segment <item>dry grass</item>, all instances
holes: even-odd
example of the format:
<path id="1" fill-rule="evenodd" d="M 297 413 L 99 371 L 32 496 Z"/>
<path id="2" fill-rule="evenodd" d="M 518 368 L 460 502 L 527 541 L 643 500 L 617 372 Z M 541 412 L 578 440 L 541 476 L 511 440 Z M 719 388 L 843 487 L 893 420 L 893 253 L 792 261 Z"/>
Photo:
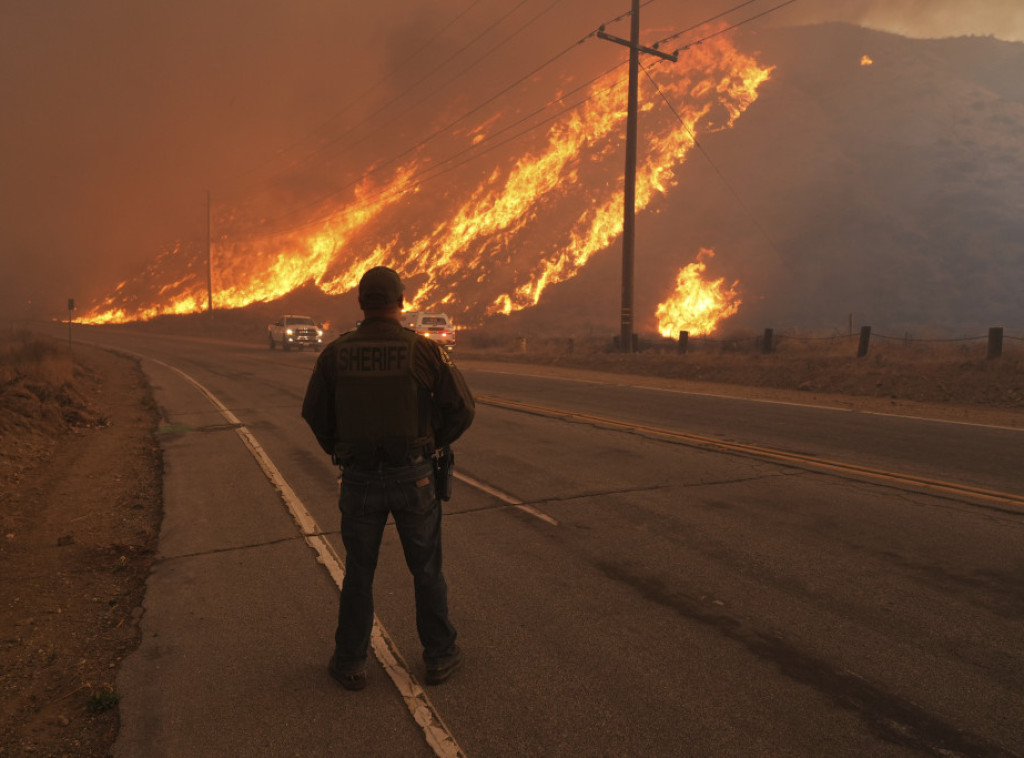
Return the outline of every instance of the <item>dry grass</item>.
<path id="1" fill-rule="evenodd" d="M 49 338 L 36 335 L 26 331 L 13 331 L 0 335 L 0 386 L 5 386 L 20 381 L 57 387 L 71 383 L 74 378 L 74 364 L 71 353 L 66 346 Z"/>
<path id="2" fill-rule="evenodd" d="M 1024 341 L 1009 339 L 1004 342 L 1002 358 L 987 359 L 987 340 L 943 341 L 872 339 L 867 356 L 857 357 L 858 339 L 847 335 L 823 338 L 804 338 L 776 335 L 771 353 L 764 352 L 762 335 L 716 341 L 691 339 L 686 353 L 680 353 L 676 341 L 642 340 L 639 352 L 631 354 L 614 353 L 607 340 L 596 341 L 559 339 L 535 340 L 526 344 L 512 340 L 481 345 L 468 339 L 461 344 L 458 358 L 527 363 L 753 387 L 940 403 L 975 404 L 1024 410 Z"/>
<path id="3" fill-rule="evenodd" d="M 103 423 L 103 419 L 91 409 L 82 389 L 91 379 L 89 369 L 77 363 L 67 345 L 52 339 L 25 331 L 13 331 L 0 336 L 0 442 L 8 443 L 0 460 L 0 465 L 18 457 L 17 448 L 26 447 L 30 437 L 52 438 L 71 427 L 91 426 Z"/>
<path id="4" fill-rule="evenodd" d="M 552 324 L 550 332 L 520 337 L 508 330 L 490 329 L 461 330 L 455 360 L 502 361 L 643 375 L 746 387 L 1002 408 L 1024 411 L 1024 335 L 1007 331 L 1001 359 L 987 360 L 987 341 L 984 335 L 968 340 L 926 340 L 926 330 L 920 330 L 915 338 L 893 339 L 876 334 L 871 337 L 868 356 L 857 358 L 858 333 L 804 334 L 778 330 L 773 336 L 773 351 L 763 352 L 763 333 L 732 332 L 715 339 L 689 338 L 687 353 L 679 354 L 677 341 L 643 334 L 639 341 L 640 352 L 627 355 L 614 351 L 609 335 L 571 338 L 554 334 L 559 324 Z M 203 313 L 193 318 L 170 318 L 132 327 L 161 333 L 240 341 L 265 347 L 265 321 L 256 314 L 228 311 L 211 318 Z"/>

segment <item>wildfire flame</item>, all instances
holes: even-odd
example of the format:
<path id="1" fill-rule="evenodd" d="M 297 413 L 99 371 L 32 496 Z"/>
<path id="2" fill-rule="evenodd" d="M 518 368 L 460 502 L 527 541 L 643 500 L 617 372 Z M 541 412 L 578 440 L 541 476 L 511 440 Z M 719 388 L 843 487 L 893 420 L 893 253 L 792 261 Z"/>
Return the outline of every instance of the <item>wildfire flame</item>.
<path id="1" fill-rule="evenodd" d="M 721 321 L 737 312 L 742 302 L 736 290 L 737 282 L 728 287 L 724 287 L 724 279 L 705 282 L 702 277 L 706 269 L 705 259 L 714 257 L 714 251 L 703 249 L 699 252 L 697 261 L 680 270 L 677 276 L 675 292 L 657 307 L 658 333 L 665 337 L 676 337 L 682 330 L 694 335 L 706 335 L 712 333 Z"/>
<path id="2" fill-rule="evenodd" d="M 861 60 L 861 66 L 865 66 L 864 67 L 873 65 L 874 62 L 872 58 L 867 55 L 864 55 Z"/>
<path id="3" fill-rule="evenodd" d="M 258 233 L 259 224 L 228 217 L 214 226 L 247 229 L 245 233 L 220 233 L 212 252 L 213 303 L 219 309 L 270 301 L 311 282 L 327 295 L 353 291 L 363 271 L 382 264 L 396 269 L 406 282 L 410 308 L 444 310 L 465 324 L 536 305 L 548 287 L 571 278 L 597 253 L 607 248 L 622 233 L 621 153 L 625 132 L 626 72 L 619 69 L 592 84 L 585 101 L 555 121 L 541 142 L 514 160 L 498 163 L 483 180 L 456 175 L 440 191 L 420 192 L 416 177 L 434 164 L 427 155 L 418 155 L 381 184 L 364 181 L 349 201 L 309 212 L 321 220 L 280 232 Z M 649 82 L 641 81 L 642 114 L 636 199 L 639 212 L 677 184 L 676 174 L 699 134 L 730 128 L 756 99 L 759 86 L 769 79 L 772 69 L 737 51 L 728 38 L 720 37 L 688 50 L 677 64 L 650 67 L 660 95 Z M 159 256 L 148 269 L 92 307 L 80 319 L 88 323 L 120 322 L 202 311 L 207 305 L 206 252 L 179 246 Z M 468 150 L 511 114 L 496 114 L 463 135 Z"/>

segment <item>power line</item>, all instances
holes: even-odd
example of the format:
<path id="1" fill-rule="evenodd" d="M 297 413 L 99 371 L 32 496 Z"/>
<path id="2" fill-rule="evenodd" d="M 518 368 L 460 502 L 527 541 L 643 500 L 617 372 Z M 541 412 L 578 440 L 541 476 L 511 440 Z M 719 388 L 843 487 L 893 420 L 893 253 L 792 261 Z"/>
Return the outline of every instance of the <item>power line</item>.
<path id="1" fill-rule="evenodd" d="M 641 63 L 641 67 L 650 82 L 692 140 L 694 145 L 704 157 L 743 211 L 745 211 L 771 250 L 780 255 L 778 247 L 756 217 L 707 151 L 697 138 L 696 134 L 690 129 L 677 110 L 650 74 L 648 68 Z"/>
<path id="2" fill-rule="evenodd" d="M 379 170 L 393 163 L 447 132 L 470 116 L 513 89 L 538 71 L 549 65 L 573 49 L 571 46 L 553 57 L 536 69 L 512 83 L 496 94 L 434 132 L 403 152 L 377 165 L 374 170 Z M 442 88 L 448 86 L 510 41 L 535 22 L 552 10 L 564 0 L 555 0 L 542 11 L 533 17 L 518 29 L 480 57 L 470 63 L 454 77 L 444 84 Z M 436 92 L 436 90 L 426 94 L 413 104 L 417 104 Z M 354 144 L 359 144 L 360 140 Z"/>
<path id="3" fill-rule="evenodd" d="M 597 35 L 599 30 L 595 30 L 544 63 L 490 98 L 404 152 L 386 163 L 391 163 L 423 146 L 455 125 L 500 97 L 551 64 L 588 39 Z M 457 164 L 453 168 L 461 166 L 514 140 L 533 130 L 551 122 L 561 115 L 572 110 L 608 90 L 598 93 L 594 93 L 580 101 L 559 111 L 552 116 L 511 137 L 485 150 L 478 150 L 475 155 Z M 548 103 L 517 121 L 488 136 L 484 141 L 492 139 L 539 114 L 555 103 L 563 100 L 607 75 L 623 64 L 618 64 L 575 88 L 559 98 Z M 673 39 L 687 32 L 705 25 L 754 3 L 760 0 L 748 0 L 743 3 L 663 40 Z M 434 171 L 438 166 L 444 165 L 476 149 L 478 145 L 473 145 L 426 169 L 421 173 L 424 175 Z M 797 0 L 789 1 L 729 27 L 732 29 L 764 16 Z M 407 186 L 417 186 L 438 176 L 447 173 L 453 169 L 448 169 L 442 172 L 436 172 L 434 176 L 424 176 L 418 180 L 414 174 L 409 184 L 403 185 L 402 190 Z M 608 24 L 614 23 L 632 15 L 632 11 L 628 11 L 601 25 L 601 29 Z M 655 83 L 655 86 L 678 119 L 678 114 Z M 728 30 L 723 30 L 691 44 L 698 44 Z M 641 8 L 651 4 L 657 0 L 646 0 L 641 6 Z M 691 133 L 694 143 L 703 151 L 695 136 Z M 645 70 L 649 79 L 651 75 Z M 712 166 L 717 170 L 712 161 Z M 724 182 L 726 177 L 722 176 Z M 711 161 L 705 152 L 706 157 Z"/>
<path id="4" fill-rule="evenodd" d="M 433 132 L 402 152 L 379 163 L 367 172 L 358 180 L 353 180 L 334 190 L 276 217 L 275 222 L 280 222 L 319 205 L 323 202 L 356 186 L 367 176 L 373 175 L 426 145 L 438 137 L 447 133 L 455 126 L 500 98 L 557 61 L 597 34 L 597 28 L 530 71 L 520 77 L 493 95 Z M 613 68 L 575 89 L 571 93 L 579 90 L 613 70 Z M 323 221 L 326 216 L 313 221 L 304 223 L 299 228 Z M 557 0 L 540 14 L 541 16 L 562 0 Z M 518 30 L 516 34 L 539 17 L 539 15 Z M 383 190 L 373 197 L 379 196 L 390 190 Z M 546 109 L 553 101 L 540 110 Z M 477 146 L 472 146 L 467 152 Z M 648 4 L 654 0 L 648 0 Z"/>
<path id="5" fill-rule="evenodd" d="M 529 114 L 489 135 L 480 143 L 473 145 L 434 165 L 442 165 L 476 149 L 477 154 L 459 164 L 461 166 L 483 155 L 493 151 L 496 147 L 505 145 L 534 130 L 550 123 L 562 115 L 575 109 L 597 96 L 613 89 L 615 85 L 608 87 L 581 100 L 563 108 L 547 118 L 514 135 L 508 139 L 482 150 L 477 150 L 479 144 L 491 140 L 512 129 L 528 121 L 546 110 L 554 104 L 561 102 L 606 76 L 616 69 L 622 67 L 626 63 L 619 63 L 562 95 L 558 98 L 550 101 Z M 433 166 L 423 172 L 431 171 Z"/>
<path id="6" fill-rule="evenodd" d="M 561 109 L 545 119 L 499 142 L 494 143 L 481 151 L 476 144 L 456 153 L 412 176 L 399 187 L 383 189 L 366 197 L 380 197 L 390 193 L 406 192 L 453 171 L 497 149 L 518 139 L 524 135 L 554 121 L 562 115 L 575 109 L 598 96 L 608 92 L 615 84 Z M 641 64 L 645 74 L 670 110 L 690 136 L 695 146 L 702 154 L 719 177 L 723 184 L 741 207 L 746 211 L 770 247 L 778 253 L 777 246 L 757 220 L 736 190 L 682 118 L 675 107 L 651 76 L 649 69 Z M 554 104 L 588 87 L 624 64 L 620 63 L 575 88 L 559 98 L 551 101 L 515 122 L 488 136 L 485 140 L 491 140 L 540 114 Z M 790 3 L 784 4 L 739 23 L 735 27 L 761 17 Z M 725 13 L 730 13 L 758 0 L 751 0 Z M 692 28 L 697 28 L 718 19 L 721 14 Z M 318 219 L 301 226 L 313 225 L 324 219 Z M 456 163 L 459 158 L 470 153 L 475 153 Z M 451 163 L 441 172 L 436 169 Z M 486 102 L 490 102 L 504 93 L 500 93 Z M 595 34 L 580 39 L 579 44 Z M 619 18 L 631 15 L 627 13 Z M 709 39 L 717 34 L 704 38 Z M 648 4 L 656 0 L 648 0 Z"/>
<path id="7" fill-rule="evenodd" d="M 410 147 L 378 164 L 363 174 L 360 179 L 351 181 L 332 191 L 276 217 L 273 222 L 278 223 L 310 209 L 358 185 L 366 178 L 422 148 L 466 119 L 486 107 L 560 59 L 598 33 L 602 27 L 632 15 L 631 10 L 606 22 L 485 100 L 433 132 Z M 364 196 L 368 198 L 381 197 L 391 193 L 402 193 L 448 173 L 555 120 L 560 116 L 589 101 L 601 93 L 594 93 L 589 96 L 520 132 L 483 150 L 478 149 L 481 142 L 468 147 L 413 175 L 399 187 L 388 187 Z M 788 1 L 688 44 L 683 49 L 696 45 L 769 14 L 796 1 Z M 726 11 L 659 41 L 657 46 L 759 1 L 749 0 Z M 564 95 L 495 133 L 484 138 L 483 142 L 487 142 L 534 117 L 555 103 L 566 100 Z M 583 89 L 624 64 L 619 64 L 570 91 L 569 96 Z M 331 214 L 327 214 L 290 228 L 303 228 L 316 225 L 329 218 Z M 717 168 L 692 134 L 695 143 L 718 173 Z M 720 171 L 719 176 L 742 205 L 742 201 L 736 194 Z M 510 14 L 506 14 L 488 29 L 492 29 Z M 473 155 L 457 163 L 453 162 L 475 151 Z M 518 30 L 516 34 L 535 20 L 537 16 Z M 646 0 L 641 7 L 651 4 L 656 0 Z M 677 118 L 681 119 L 675 109 L 669 104 Z M 545 14 L 558 0 L 539 15 Z M 442 172 L 436 169 L 448 165 Z M 468 44 L 459 51 L 467 49 Z"/>
<path id="8" fill-rule="evenodd" d="M 357 128 L 365 124 L 425 81 L 502 23 L 530 0 L 522 0 L 520 3 L 433 69 L 404 90 L 387 101 L 360 121 L 352 125 L 338 136 L 307 154 L 301 160 L 306 161 L 342 140 Z M 374 166 L 367 174 L 374 174 L 442 134 L 466 118 L 570 51 L 573 45 L 507 87 L 495 96 L 448 124 L 410 148 Z M 544 9 L 499 43 L 445 82 L 419 98 L 414 104 L 417 104 L 438 91 L 450 85 L 461 76 L 509 42 L 564 0 L 554 0 Z M 358 184 L 361 179 L 346 184 L 314 201 L 304 204 L 278 216 L 277 220 L 281 221 L 309 209 L 334 196 Z M 349 149 L 355 148 L 375 134 L 371 132 L 358 139 L 347 143 Z"/>
<path id="9" fill-rule="evenodd" d="M 552 122 L 602 93 L 607 92 L 611 87 L 591 95 L 564 107 L 547 118 L 540 121 L 502 141 L 490 144 L 484 149 L 480 149 L 481 144 L 490 143 L 493 139 L 526 122 L 546 110 L 554 104 L 562 101 L 597 81 L 625 64 L 620 63 L 587 81 L 556 99 L 549 102 L 516 121 L 492 133 L 476 144 L 467 147 L 413 174 L 400 187 L 389 187 L 365 194 L 364 199 L 373 199 L 393 193 L 402 193 L 420 186 L 432 180 L 449 173 L 527 134 Z M 339 193 L 357 186 L 362 179 L 349 183 L 332 193 L 303 208 L 308 209 Z M 289 228 L 300 229 L 319 224 L 332 214 L 328 214 Z M 475 153 L 464 160 L 457 163 L 453 162 L 470 153 Z M 378 171 L 380 167 L 375 167 L 366 176 Z M 279 217 L 278 221 L 295 213 L 290 211 L 286 216 Z M 437 170 L 446 166 L 443 170 Z"/>
<path id="10" fill-rule="evenodd" d="M 523 6 L 530 0 L 520 0 L 519 3 L 472 39 L 414 82 L 355 124 L 351 126 L 341 134 L 329 142 L 317 148 L 308 158 L 339 142 L 357 128 L 367 123 L 393 103 L 402 99 L 411 91 L 442 69 L 493 30 Z M 441 86 L 447 86 L 450 82 L 462 75 L 463 71 Z M 353 144 L 358 144 L 363 140 L 360 140 Z M 436 89 L 427 94 L 433 94 Z"/>
<path id="11" fill-rule="evenodd" d="M 632 9 L 606 22 L 601 26 L 606 26 L 617 22 L 629 17 L 632 15 Z M 641 9 L 651 4 L 657 0 L 645 0 L 640 6 Z"/>
<path id="12" fill-rule="evenodd" d="M 277 152 L 277 157 L 281 157 L 304 143 L 341 116 L 349 112 L 361 101 L 395 75 L 479 4 L 483 0 L 473 0 L 472 2 L 412 52 L 398 63 L 394 68 L 347 103 L 345 107 L 331 115 L 319 125 Z M 250 176 L 255 172 L 255 168 L 243 174 L 240 178 Z M 316 153 L 316 150 L 298 160 L 304 161 Z M 268 165 L 265 161 L 262 165 Z M 274 176 L 281 174 L 270 174 Z"/>
<path id="13" fill-rule="evenodd" d="M 758 0 L 749 0 L 698 23 L 680 31 L 669 37 L 659 40 L 654 44 L 659 46 L 663 43 L 695 30 L 708 24 L 731 14 L 743 8 L 760 1 Z"/>
<path id="14" fill-rule="evenodd" d="M 798 1 L 796 0 L 787 0 L 787 1 L 764 11 L 756 15 L 712 33 L 704 37 L 689 43 L 679 50 L 685 50 L 694 45 L 699 45 L 708 40 L 726 33 L 770 14 Z M 703 23 L 664 38 L 654 44 L 659 45 L 677 38 L 699 27 L 752 3 L 757 0 L 750 0 L 731 10 L 723 13 Z"/>
<path id="15" fill-rule="evenodd" d="M 505 94 L 524 80 L 532 76 L 532 72 L 508 87 L 434 132 L 400 153 L 383 161 L 364 173 L 360 179 L 351 181 L 332 191 L 319 197 L 315 200 L 293 209 L 278 217 L 276 221 L 281 221 L 313 207 L 356 186 L 367 177 L 378 173 L 388 166 L 397 162 L 402 158 L 415 152 L 443 134 L 449 132 L 451 128 Z M 569 48 L 556 56 L 550 61 L 544 64 L 541 68 L 560 58 L 573 48 Z M 455 158 L 478 147 L 474 145 L 456 154 Z M 368 197 L 378 197 L 391 190 L 383 190 L 378 193 L 369 195 Z M 530 117 L 541 111 L 545 110 L 550 105 L 545 105 L 539 111 L 535 111 Z M 434 165 L 441 165 L 448 160 Z M 484 137 L 485 141 L 492 137 Z M 506 126 L 502 131 L 508 131 Z"/>
<path id="16" fill-rule="evenodd" d="M 704 147 L 686 124 L 675 107 L 652 77 L 648 68 L 641 63 L 641 67 L 650 82 L 691 138 L 695 147 L 700 151 L 739 206 L 748 214 L 757 229 L 772 250 L 779 255 L 779 250 L 774 242 Z M 776 6 L 686 45 L 682 50 L 687 50 L 694 45 L 698 45 L 712 38 L 763 17 L 797 1 L 788 0 Z M 712 18 L 702 24 L 697 25 L 660 40 L 657 44 L 664 43 L 749 5 L 758 0 L 749 0 Z"/>
<path id="17" fill-rule="evenodd" d="M 612 89 L 614 85 L 598 92 L 590 95 L 561 109 L 550 116 L 502 141 L 493 143 L 484 149 L 479 149 L 481 142 L 459 151 L 411 176 L 400 187 L 390 187 L 366 194 L 364 198 L 373 199 L 390 194 L 406 192 L 447 174 L 503 146 L 515 141 L 525 135 L 554 121 L 561 116 L 579 107 L 595 97 Z M 517 126 L 522 124 L 546 110 L 553 104 L 561 101 L 592 84 L 625 64 L 620 63 L 570 91 L 558 99 L 551 101 L 515 122 L 488 136 L 484 141 L 489 141 Z M 328 218 L 330 214 L 289 228 L 300 229 L 316 225 Z M 475 153 L 464 160 L 454 163 L 461 157 L 471 153 Z M 349 189 L 359 182 L 352 182 L 342 189 Z M 437 170 L 445 166 L 444 170 Z"/>
<path id="18" fill-rule="evenodd" d="M 400 92 L 387 100 L 360 120 L 350 125 L 339 134 L 313 149 L 299 159 L 299 163 L 304 163 L 344 140 L 357 129 L 367 124 L 395 103 L 401 101 L 411 92 L 469 49 L 531 0 L 522 0 L 517 4 L 469 41 Z M 417 104 L 438 91 L 448 86 L 469 70 L 468 65 L 445 82 L 425 94 L 415 102 Z M 361 137 L 345 143 L 349 151 L 357 147 L 376 134 L 369 131 Z M 514 33 L 512 37 L 517 35 L 534 21 L 563 0 L 554 0 L 551 6 Z M 477 60 L 474 65 L 487 57 L 511 39 L 511 37 L 504 40 L 497 46 Z M 294 210 L 290 215 L 312 207 L 308 204 Z M 336 192 L 323 197 L 319 202 L 332 196 Z M 271 176 L 282 176 L 284 171 Z M 385 77 L 377 86 L 390 77 Z M 389 159 L 388 164 L 395 162 Z"/>

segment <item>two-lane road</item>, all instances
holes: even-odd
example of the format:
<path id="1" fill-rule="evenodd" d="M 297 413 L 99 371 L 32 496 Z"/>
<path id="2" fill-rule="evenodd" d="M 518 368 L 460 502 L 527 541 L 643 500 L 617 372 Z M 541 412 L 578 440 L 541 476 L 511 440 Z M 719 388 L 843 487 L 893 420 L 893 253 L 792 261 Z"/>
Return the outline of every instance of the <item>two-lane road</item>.
<path id="1" fill-rule="evenodd" d="M 747 756 L 756 755 L 1024 755 L 1024 478 L 1019 469 L 1024 432 L 706 396 L 636 386 L 627 376 L 608 382 L 521 375 L 487 364 L 461 364 L 480 402 L 476 424 L 455 447 L 460 480 L 445 511 L 445 556 L 452 610 L 468 663 L 448 684 L 425 690 L 433 721 L 421 729 L 392 680 L 377 666 L 364 693 L 343 692 L 326 677 L 337 591 L 236 432 L 239 425 L 251 434 L 322 532 L 337 532 L 334 471 L 297 414 L 314 355 L 268 351 L 265 347 L 105 330 L 82 330 L 84 338 L 141 354 L 165 416 L 168 510 L 158 564 L 148 592 L 143 644 L 125 667 L 120 755 L 173 754 L 305 755 L 349 752 L 364 755 L 430 755 L 429 730 L 448 730 L 441 747 L 474 756 L 525 755 Z M 415 680 L 422 679 L 409 579 L 393 531 L 388 529 L 376 586 L 377 616 Z M 226 424 L 197 383 L 238 420 Z M 190 603 L 188 624 L 174 622 L 183 597 Z M 242 513 L 250 521 L 231 534 L 232 517 Z"/>

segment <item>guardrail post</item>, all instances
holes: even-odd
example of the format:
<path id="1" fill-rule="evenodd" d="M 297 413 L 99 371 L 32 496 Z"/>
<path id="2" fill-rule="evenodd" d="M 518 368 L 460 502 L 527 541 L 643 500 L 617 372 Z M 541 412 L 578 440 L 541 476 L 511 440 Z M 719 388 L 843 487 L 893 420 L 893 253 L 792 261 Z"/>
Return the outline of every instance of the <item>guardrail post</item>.
<path id="1" fill-rule="evenodd" d="M 858 348 L 857 357 L 865 357 L 868 353 L 871 330 L 871 326 L 862 326 L 861 328 Z"/>
<path id="2" fill-rule="evenodd" d="M 689 331 L 679 331 L 679 337 L 677 347 L 677 352 L 680 354 L 686 354 L 688 349 L 688 345 Z"/>
<path id="3" fill-rule="evenodd" d="M 993 359 L 998 358 L 1002 356 L 1003 333 L 1003 327 L 990 327 L 988 337 L 988 344 L 987 359 Z"/>
<path id="4" fill-rule="evenodd" d="M 765 328 L 762 345 L 762 352 L 769 355 L 773 350 L 773 328 Z"/>

